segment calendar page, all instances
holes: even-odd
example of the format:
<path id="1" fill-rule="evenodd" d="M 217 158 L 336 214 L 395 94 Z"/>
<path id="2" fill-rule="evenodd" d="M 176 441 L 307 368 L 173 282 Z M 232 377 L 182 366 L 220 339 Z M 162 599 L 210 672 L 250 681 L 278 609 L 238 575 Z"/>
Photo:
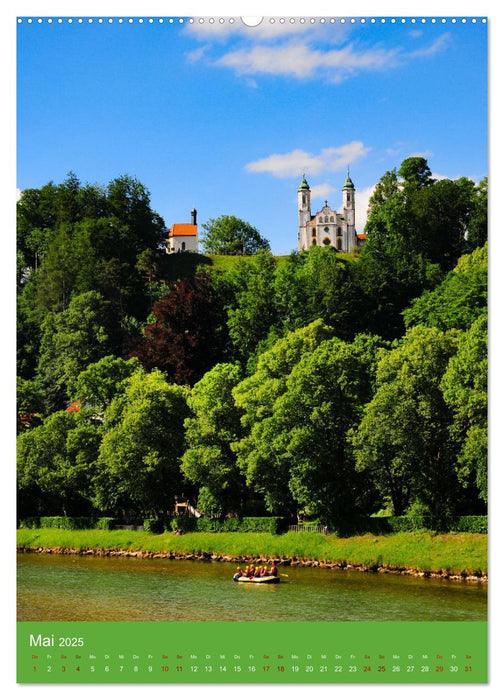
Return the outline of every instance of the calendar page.
<path id="1" fill-rule="evenodd" d="M 487 235 L 487 18 L 479 15 L 313 16 L 149 15 L 139 6 L 135 14 L 19 14 L 16 21 L 17 186 L 17 683 L 24 684 L 487 684 Z"/>

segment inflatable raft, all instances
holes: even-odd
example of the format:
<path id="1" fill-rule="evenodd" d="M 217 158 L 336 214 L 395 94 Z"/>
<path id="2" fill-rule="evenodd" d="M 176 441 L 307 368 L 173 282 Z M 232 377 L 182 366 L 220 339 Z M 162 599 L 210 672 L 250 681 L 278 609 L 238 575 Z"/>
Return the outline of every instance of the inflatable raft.
<path id="1" fill-rule="evenodd" d="M 272 576 L 256 577 L 236 576 L 235 574 L 234 581 L 238 582 L 251 583 L 262 584 L 271 583 L 269 584 L 275 583 L 279 583 L 280 579 L 279 576 Z"/>

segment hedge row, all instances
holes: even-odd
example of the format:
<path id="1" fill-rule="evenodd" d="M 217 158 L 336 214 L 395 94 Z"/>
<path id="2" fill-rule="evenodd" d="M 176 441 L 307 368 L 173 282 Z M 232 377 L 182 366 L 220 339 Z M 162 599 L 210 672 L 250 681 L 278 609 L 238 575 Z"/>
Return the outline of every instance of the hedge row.
<path id="1" fill-rule="evenodd" d="M 19 528 L 54 528 L 70 530 L 93 529 L 98 529 L 109 530 L 113 529 L 118 522 L 117 519 L 106 517 L 78 517 L 58 516 L 46 517 L 42 516 L 40 517 L 29 517 L 22 519 L 19 523 Z"/>
<path id="2" fill-rule="evenodd" d="M 462 532 L 486 534 L 488 530 L 488 516 L 455 516 L 442 519 L 426 516 L 416 515 L 412 516 L 362 517 L 341 522 L 331 528 L 331 532 L 344 536 L 369 533 L 376 534 L 385 534 L 401 532 L 412 532 L 424 529 L 440 532 Z M 253 517 L 212 519 L 212 518 L 194 518 L 183 516 L 168 521 L 159 519 L 149 519 L 144 521 L 144 531 L 157 534 L 167 531 L 183 530 L 181 532 L 249 532 L 279 534 L 286 531 L 289 523 L 284 517 Z M 19 523 L 19 528 L 57 528 L 70 530 L 89 529 L 99 529 L 110 530 L 115 528 L 119 520 L 107 517 L 77 517 L 56 516 L 52 517 L 30 517 L 22 519 Z"/>
<path id="3" fill-rule="evenodd" d="M 233 532 L 262 533 L 279 534 L 287 530 L 288 523 L 287 519 L 280 517 L 264 517 L 222 518 L 216 519 L 203 517 L 199 518 L 177 517 L 170 522 L 170 530 L 180 529 L 184 532 Z"/>
<path id="4" fill-rule="evenodd" d="M 410 516 L 371 517 L 356 518 L 339 524 L 331 530 L 342 536 L 370 533 L 375 534 L 385 534 L 403 532 L 412 532 L 425 529 L 438 532 L 462 532 L 488 534 L 488 516 L 484 515 L 474 516 L 454 516 L 442 518 L 436 518 L 431 516 L 414 515 Z"/>

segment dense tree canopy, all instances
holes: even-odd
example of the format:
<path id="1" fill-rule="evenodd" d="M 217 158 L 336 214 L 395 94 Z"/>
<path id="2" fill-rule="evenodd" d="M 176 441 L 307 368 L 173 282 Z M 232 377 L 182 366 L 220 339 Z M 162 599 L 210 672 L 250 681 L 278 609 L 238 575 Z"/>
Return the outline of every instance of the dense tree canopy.
<path id="1" fill-rule="evenodd" d="M 404 161 L 397 174 L 404 179 L 399 180 L 394 171 L 385 173 L 370 200 L 367 223 L 365 229 L 368 235 L 366 243 L 367 255 L 391 252 L 398 256 L 409 254 L 420 254 L 427 261 L 438 264 L 445 273 L 452 268 L 469 243 L 475 246 L 482 245 L 486 239 L 486 187 L 484 182 L 479 186 L 467 178 L 434 180 L 425 158 L 413 157 Z"/>
<path id="2" fill-rule="evenodd" d="M 437 515 L 449 512 L 453 504 L 454 488 L 454 448 L 450 433 L 451 413 L 444 400 L 440 385 L 450 359 L 456 351 L 458 335 L 456 331 L 442 332 L 436 329 L 419 326 L 411 329 L 397 346 L 383 355 L 377 369 L 377 390 L 367 406 L 361 424 L 353 434 L 357 470 L 371 470 L 384 497 L 391 501 L 395 515 L 401 515 L 417 500 L 426 505 Z"/>
<path id="3" fill-rule="evenodd" d="M 58 411 L 51 414 L 42 424 L 20 435 L 18 439 L 17 459 L 18 463 L 18 487 L 19 491 L 18 506 L 20 513 L 28 515 L 38 512 L 49 514 L 53 512 L 71 515 L 79 515 L 89 509 L 92 496 L 92 479 L 101 437 L 99 427 L 82 421 L 78 415 L 64 411 Z"/>
<path id="4" fill-rule="evenodd" d="M 475 484 L 482 499 L 487 502 L 487 457 L 488 423 L 487 411 L 488 399 L 488 347 L 486 314 L 484 312 L 460 338 L 457 352 L 450 360 L 441 384 L 445 401 L 455 414 L 451 430 L 460 447 L 457 458 L 458 464 L 457 472 L 460 480 L 464 485 Z"/>
<path id="5" fill-rule="evenodd" d="M 241 382 L 234 391 L 236 406 L 243 411 L 242 423 L 245 430 L 244 437 L 232 447 L 237 453 L 237 462 L 240 469 L 246 476 L 248 484 L 264 497 L 268 509 L 273 512 L 277 511 L 290 512 L 295 511 L 295 503 L 288 488 L 290 464 L 287 455 L 288 432 L 282 429 L 275 411 L 276 403 L 285 394 L 287 378 L 305 353 L 313 351 L 322 341 L 330 336 L 331 330 L 320 321 L 316 321 L 309 326 L 290 333 L 284 338 L 276 342 L 271 349 L 260 355 L 256 372 Z"/>
<path id="6" fill-rule="evenodd" d="M 477 184 L 467 178 L 435 180 L 426 159 L 413 156 L 383 175 L 370 198 L 364 248 L 346 255 L 324 246 L 285 256 L 272 256 L 268 243 L 249 223 L 225 215 L 202 226 L 207 255 L 165 256 L 161 246 L 167 233 L 162 219 L 151 208 L 147 188 L 125 175 L 104 186 L 82 184 L 72 172 L 64 182 L 24 191 L 18 203 L 18 470 L 19 512 L 23 515 L 70 513 L 168 517 L 176 495 L 196 496 L 199 509 L 212 515 L 247 514 L 303 515 L 337 527 L 358 515 L 371 515 L 384 508 L 393 513 L 427 512 L 439 519 L 451 514 L 484 513 L 487 497 L 487 180 Z"/>
<path id="7" fill-rule="evenodd" d="M 451 328 L 468 329 L 471 325 L 487 307 L 488 262 L 487 257 L 487 243 L 484 246 L 467 255 L 462 256 L 453 270 L 449 272 L 439 285 L 435 289 L 426 291 L 402 312 L 407 327 L 419 324 L 433 326 L 445 330 Z"/>
<path id="8" fill-rule="evenodd" d="M 238 440 L 242 432 L 239 413 L 236 409 L 233 398 L 233 390 L 239 382 L 241 373 L 240 368 L 232 364 L 217 364 L 195 385 L 188 399 L 191 416 L 185 420 L 186 448 L 181 464 L 182 471 L 192 482 L 205 488 L 205 500 L 199 504 L 204 513 L 211 497 L 211 513 L 221 515 L 230 512 L 241 512 L 246 495 L 245 482 L 236 465 L 236 456 L 231 447 Z"/>
<path id="9" fill-rule="evenodd" d="M 96 504 L 105 509 L 119 506 L 137 509 L 144 516 L 156 515 L 171 510 L 175 495 L 181 492 L 182 478 L 179 467 L 184 447 L 183 423 L 188 414 L 187 402 L 188 390 L 184 387 L 168 384 L 159 370 L 147 374 L 142 370 L 138 370 L 127 381 L 123 392 L 116 395 L 105 412 L 106 428 L 100 447 L 96 481 Z"/>
<path id="10" fill-rule="evenodd" d="M 48 409 L 55 410 L 63 408 L 74 395 L 78 376 L 91 363 L 110 353 L 114 349 L 113 332 L 109 325 L 108 305 L 97 292 L 90 291 L 73 298 L 67 309 L 58 313 L 52 313 L 47 315 L 42 326 L 42 336 L 37 378 L 38 385 L 43 392 Z"/>
<path id="11" fill-rule="evenodd" d="M 225 255 L 254 255 L 260 250 L 269 250 L 270 246 L 268 241 L 263 237 L 255 227 L 239 218 L 229 215 L 223 215 L 216 219 L 211 219 L 202 226 L 204 232 L 201 240 L 205 253 Z"/>
<path id="12" fill-rule="evenodd" d="M 202 271 L 193 280 L 185 279 L 172 283 L 168 286 L 169 291 L 154 304 L 152 314 L 153 322 L 145 326 L 143 336 L 131 342 L 131 355 L 138 357 L 147 369 L 158 368 L 173 382 L 181 384 L 188 383 L 193 384 L 222 357 L 222 341 L 220 327 L 223 322 L 223 314 L 216 303 L 209 277 Z"/>

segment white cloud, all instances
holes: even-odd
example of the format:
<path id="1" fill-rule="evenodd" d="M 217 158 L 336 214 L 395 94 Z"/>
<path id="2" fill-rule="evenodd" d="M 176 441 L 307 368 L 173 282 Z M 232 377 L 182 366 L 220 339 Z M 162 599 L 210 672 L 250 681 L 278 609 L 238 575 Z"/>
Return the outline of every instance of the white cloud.
<path id="1" fill-rule="evenodd" d="M 273 154 L 267 157 L 247 164 L 244 168 L 250 172 L 266 172 L 276 177 L 283 178 L 301 174 L 303 172 L 319 173 L 321 169 L 322 164 L 320 159 L 301 149 L 295 149 L 289 153 L 283 154 Z"/>
<path id="2" fill-rule="evenodd" d="M 439 37 L 430 45 L 417 50 L 411 52 L 407 55 L 409 59 L 429 57 L 445 49 L 450 40 L 450 36 L 447 32 Z"/>
<path id="3" fill-rule="evenodd" d="M 337 191 L 337 189 L 328 183 L 324 183 L 312 186 L 311 187 L 311 196 L 312 200 L 315 199 L 327 199 L 333 193 Z"/>
<path id="4" fill-rule="evenodd" d="M 184 31 L 196 38 L 211 39 L 221 43 L 235 37 L 241 37 L 256 42 L 266 42 L 280 38 L 309 33 L 318 37 L 322 35 L 327 36 L 331 41 L 339 40 L 348 33 L 347 27 L 340 24 L 336 25 L 324 24 L 316 21 L 312 23 L 309 18 L 297 18 L 293 23 L 289 19 L 277 17 L 264 17 L 261 23 L 255 27 L 249 27 L 243 23 L 240 17 L 226 18 L 224 22 L 219 22 L 220 18 L 214 18 L 212 23 L 209 17 L 195 17 L 193 23 L 186 24 Z"/>
<path id="5" fill-rule="evenodd" d="M 286 44 L 271 46 L 256 45 L 250 48 L 243 48 L 228 52 L 215 61 L 214 65 L 232 68 L 237 75 L 263 74 L 276 75 L 306 79 L 321 71 L 330 81 L 340 81 L 359 70 L 376 70 L 399 65 L 398 49 L 387 50 L 379 48 L 360 51 L 349 45 L 343 48 L 324 51 L 313 49 L 305 43 L 291 42 Z"/>
<path id="6" fill-rule="evenodd" d="M 208 44 L 206 44 L 192 51 L 186 53 L 186 58 L 189 63 L 195 63 L 201 60 L 210 47 Z"/>
<path id="7" fill-rule="evenodd" d="M 361 141 L 353 141 L 341 146 L 322 149 L 319 154 L 313 154 L 301 149 L 296 149 L 286 154 L 273 154 L 267 157 L 249 163 L 244 167 L 247 171 L 256 173 L 265 172 L 279 178 L 293 177 L 304 172 L 311 176 L 324 172 L 338 170 L 354 162 L 368 153 L 370 148 L 365 146 Z"/>
<path id="8" fill-rule="evenodd" d="M 428 149 L 424 150 L 426 151 L 421 152 L 417 152 L 411 153 L 408 157 L 408 158 L 415 157 L 419 157 L 427 159 L 428 158 L 434 156 L 433 152 Z"/>
<path id="9" fill-rule="evenodd" d="M 212 66 L 229 68 L 239 76 L 248 75 L 276 75 L 304 80 L 316 77 L 335 84 L 363 71 L 375 71 L 393 68 L 406 63 L 411 60 L 430 57 L 443 50 L 451 39 L 448 33 L 443 34 L 430 44 L 410 51 L 401 46 L 385 48 L 379 45 L 363 48 L 354 43 L 343 44 L 352 33 L 350 25 L 310 22 L 308 17 L 303 24 L 298 17 L 293 23 L 288 17 L 282 24 L 279 18 L 265 17 L 258 27 L 248 27 L 236 16 L 232 24 L 228 18 L 222 22 L 216 17 L 212 23 L 208 18 L 195 18 L 193 23 L 185 25 L 184 31 L 194 39 L 210 43 L 221 55 L 209 62 Z M 201 59 L 207 50 L 188 52 L 188 60 L 194 62 Z M 233 48 L 222 51 L 222 45 L 233 43 Z"/>

